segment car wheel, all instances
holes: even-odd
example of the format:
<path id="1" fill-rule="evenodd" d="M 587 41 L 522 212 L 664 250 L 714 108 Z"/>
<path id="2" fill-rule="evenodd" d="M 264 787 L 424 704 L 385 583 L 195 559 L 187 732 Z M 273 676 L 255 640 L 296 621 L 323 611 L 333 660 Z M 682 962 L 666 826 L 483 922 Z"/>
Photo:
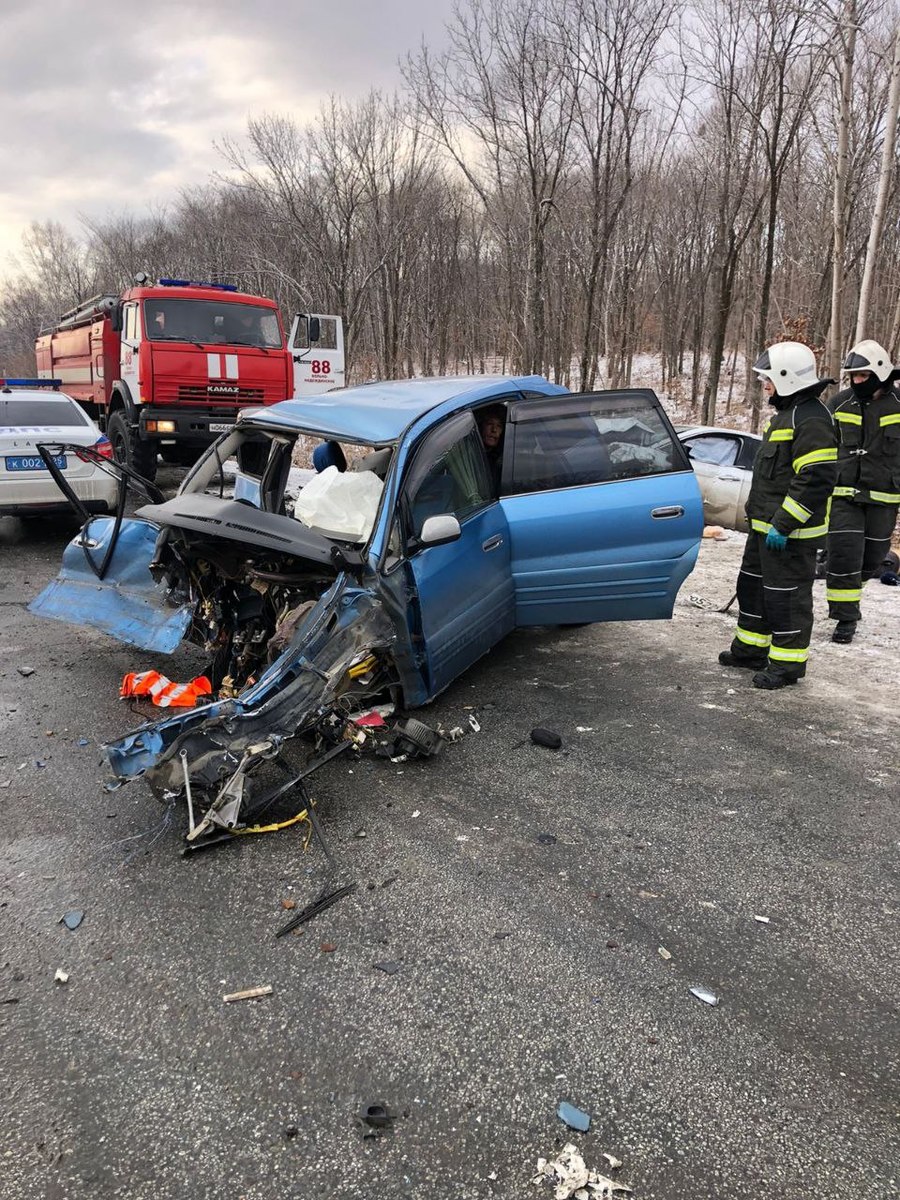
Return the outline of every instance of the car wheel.
<path id="1" fill-rule="evenodd" d="M 155 479 L 157 468 L 157 449 L 155 443 L 140 440 L 130 426 L 123 411 L 113 413 L 108 425 L 107 434 L 112 445 L 115 459 L 129 466 L 144 478 L 151 482 Z"/>

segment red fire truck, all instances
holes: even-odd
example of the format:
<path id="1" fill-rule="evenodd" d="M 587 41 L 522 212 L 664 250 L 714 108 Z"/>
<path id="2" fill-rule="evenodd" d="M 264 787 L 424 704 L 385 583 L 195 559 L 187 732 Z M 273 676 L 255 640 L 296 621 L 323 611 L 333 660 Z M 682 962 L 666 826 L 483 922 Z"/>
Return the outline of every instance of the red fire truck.
<path id="1" fill-rule="evenodd" d="M 340 317 L 297 314 L 286 344 L 278 307 L 271 299 L 242 293 L 230 285 L 163 279 L 154 285 L 141 273 L 124 295 L 97 295 L 66 312 L 54 328 L 42 332 L 36 342 L 37 376 L 62 380 L 62 389 L 78 400 L 109 436 L 116 457 L 153 480 L 160 452 L 166 462 L 191 464 L 208 444 L 233 424 L 240 408 L 272 404 L 290 397 L 315 395 L 344 385 L 343 327 Z"/>

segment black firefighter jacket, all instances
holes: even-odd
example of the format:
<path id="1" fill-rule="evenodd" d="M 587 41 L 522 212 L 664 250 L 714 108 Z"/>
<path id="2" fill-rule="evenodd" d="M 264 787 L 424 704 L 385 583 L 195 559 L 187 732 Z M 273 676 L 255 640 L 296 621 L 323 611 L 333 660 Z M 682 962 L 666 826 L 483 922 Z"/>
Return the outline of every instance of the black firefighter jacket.
<path id="1" fill-rule="evenodd" d="M 756 457 L 746 511 L 752 530 L 766 534 L 772 527 L 793 539 L 811 539 L 823 537 L 827 531 L 828 508 L 836 477 L 837 437 L 831 413 L 819 397 L 820 388 L 806 389 L 783 401 L 764 431 L 762 443 Z"/>
<path id="2" fill-rule="evenodd" d="M 900 397 L 893 388 L 889 388 L 879 396 L 863 400 L 857 399 L 850 388 L 841 392 L 834 401 L 833 410 L 839 437 L 838 476 L 834 495 L 859 501 L 889 505 L 900 503 Z"/>

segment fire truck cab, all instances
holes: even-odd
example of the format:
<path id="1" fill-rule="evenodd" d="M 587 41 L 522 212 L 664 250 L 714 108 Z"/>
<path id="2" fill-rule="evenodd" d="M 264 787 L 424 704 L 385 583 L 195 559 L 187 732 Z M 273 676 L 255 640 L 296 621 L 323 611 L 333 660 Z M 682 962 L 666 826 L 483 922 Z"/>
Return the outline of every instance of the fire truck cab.
<path id="1" fill-rule="evenodd" d="M 344 385 L 343 327 L 340 316 L 297 314 L 287 343 L 278 308 L 272 299 L 239 292 L 231 285 L 164 279 L 153 285 L 142 274 L 122 296 L 98 295 L 64 314 L 56 327 L 40 335 L 35 345 L 39 377 L 59 379 L 109 436 L 115 455 L 150 480 L 155 477 L 158 454 L 168 462 L 192 464 L 206 446 L 234 424 L 241 409 L 269 405 L 286 399 L 312 396 Z"/>

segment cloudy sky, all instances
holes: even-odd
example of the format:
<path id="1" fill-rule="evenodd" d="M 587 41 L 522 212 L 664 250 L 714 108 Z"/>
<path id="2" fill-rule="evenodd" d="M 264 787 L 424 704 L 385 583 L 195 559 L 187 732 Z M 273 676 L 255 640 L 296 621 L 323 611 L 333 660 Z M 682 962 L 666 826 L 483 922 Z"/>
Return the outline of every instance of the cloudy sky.
<path id="1" fill-rule="evenodd" d="M 29 221 L 54 218 L 74 228 L 81 214 L 96 217 L 162 203 L 182 187 L 205 182 L 220 163 L 213 140 L 241 135 L 248 116 L 266 111 L 289 112 L 300 119 L 311 115 L 330 92 L 353 98 L 374 87 L 391 90 L 400 82 L 398 58 L 425 38 L 431 46 L 440 45 L 453 0 L 187 0 L 110 0 L 96 5 L 77 0 L 0 0 L 0 44 L 4 47 L 0 86 L 0 269 L 5 268 Z"/>

